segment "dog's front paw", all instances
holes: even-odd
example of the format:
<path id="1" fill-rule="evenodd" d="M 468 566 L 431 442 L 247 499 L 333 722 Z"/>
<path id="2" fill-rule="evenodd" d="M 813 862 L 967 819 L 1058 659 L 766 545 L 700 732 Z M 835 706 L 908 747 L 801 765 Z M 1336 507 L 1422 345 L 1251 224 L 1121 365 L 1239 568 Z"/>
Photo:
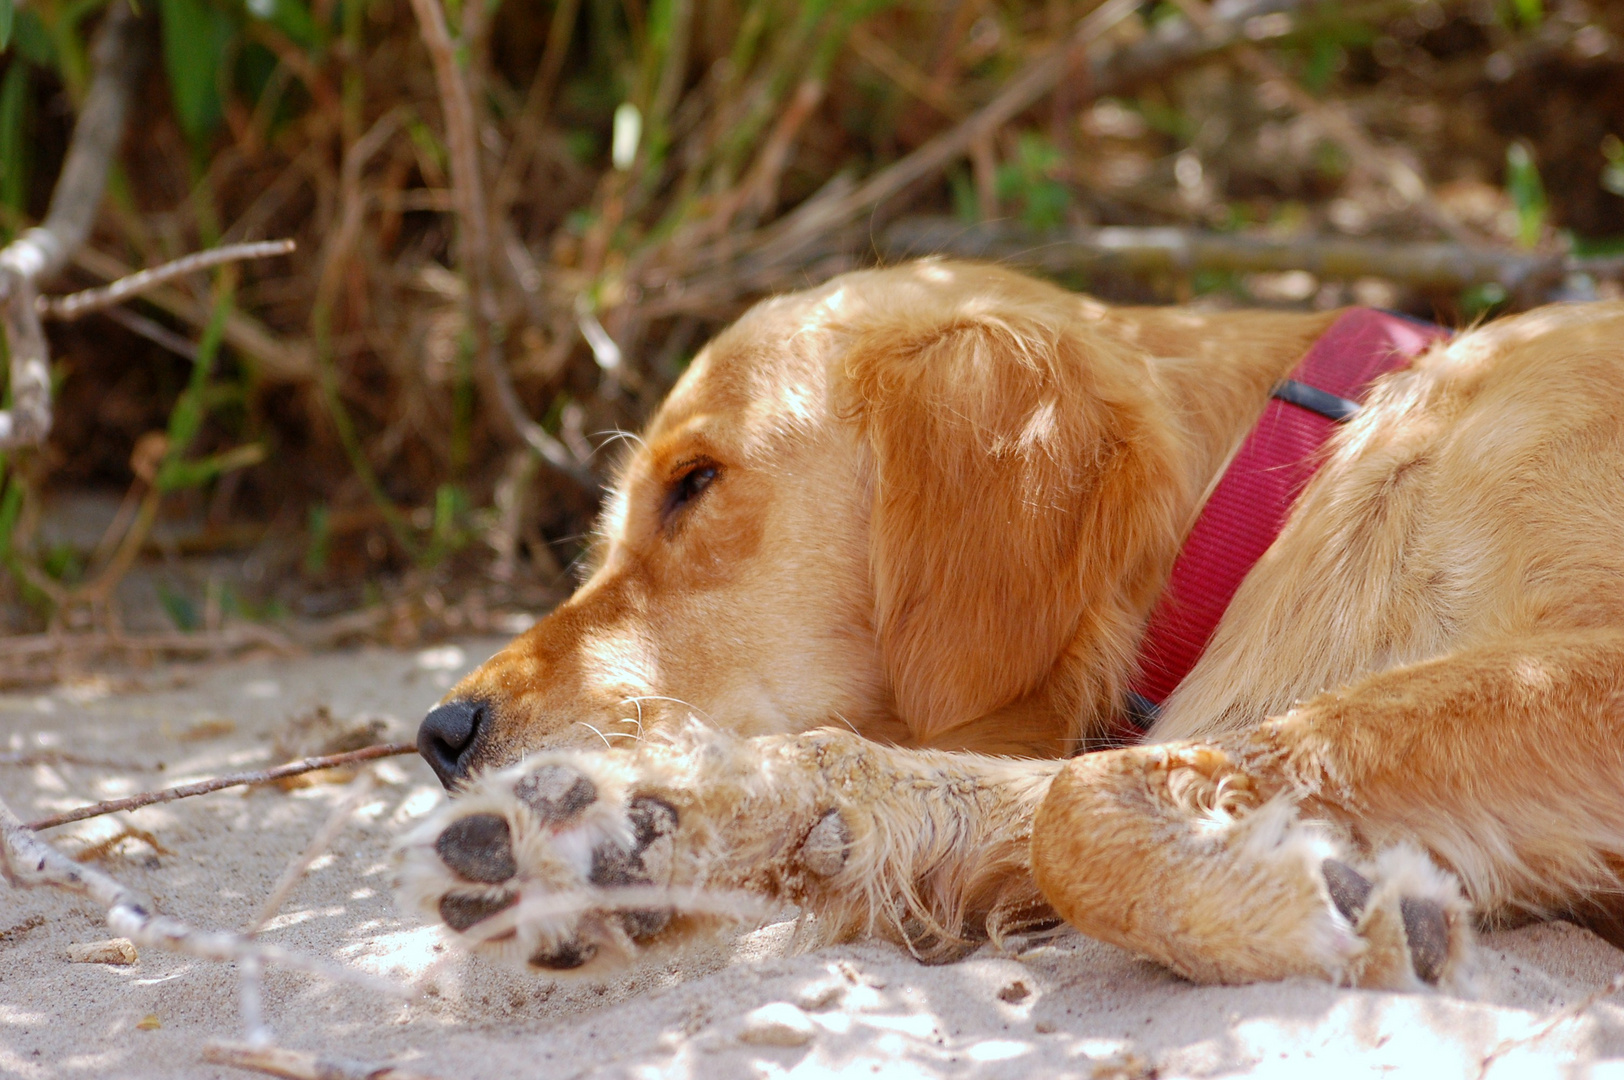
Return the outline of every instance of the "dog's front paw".
<path id="1" fill-rule="evenodd" d="M 1326 859 L 1321 866 L 1327 897 L 1339 916 L 1357 933 L 1364 946 L 1348 972 L 1360 986 L 1402 989 L 1422 985 L 1463 989 L 1472 940 L 1470 910 L 1454 878 L 1436 867 L 1425 854 L 1405 844 L 1390 848 L 1358 867 L 1339 859 Z"/>
<path id="2" fill-rule="evenodd" d="M 803 945 L 875 931 L 899 938 L 923 959 L 959 955 L 968 943 L 1052 925 L 1054 915 L 1036 896 L 1028 871 L 1026 821 L 1052 770 L 1047 764 L 887 749 L 837 729 L 745 739 L 694 726 L 619 752 L 548 752 L 477 780 L 404 841 L 403 901 L 438 918 L 471 948 L 549 971 L 597 972 L 725 925 L 762 918 L 793 903 L 809 918 L 797 934 Z"/>
<path id="3" fill-rule="evenodd" d="M 539 757 L 482 778 L 404 841 L 402 889 L 407 902 L 438 918 L 469 946 L 551 972 L 611 966 L 660 938 L 688 930 L 697 918 L 674 909 L 681 819 L 674 794 L 651 790 L 644 775 L 636 785 L 623 757 L 617 755 L 559 754 Z M 683 877 L 692 883 L 694 866 Z"/>
<path id="4" fill-rule="evenodd" d="M 1085 933 L 1149 955 L 1196 982 L 1239 983 L 1308 976 L 1372 989 L 1461 988 L 1472 944 L 1471 913 L 1457 881 L 1417 847 L 1402 842 L 1372 853 L 1333 820 L 1303 815 L 1300 803 L 1243 769 L 1223 747 L 1190 743 L 1127 748 L 1075 759 L 1056 777 L 1034 823 L 1034 873 L 1043 891 L 1067 920 Z"/>

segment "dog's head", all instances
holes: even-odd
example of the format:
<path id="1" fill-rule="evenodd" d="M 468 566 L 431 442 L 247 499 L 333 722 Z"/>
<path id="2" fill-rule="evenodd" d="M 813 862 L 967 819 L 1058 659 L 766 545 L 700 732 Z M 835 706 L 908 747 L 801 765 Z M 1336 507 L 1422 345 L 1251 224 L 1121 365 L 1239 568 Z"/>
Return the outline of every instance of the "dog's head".
<path id="1" fill-rule="evenodd" d="M 1104 310 L 1081 298 L 992 267 L 930 263 L 845 275 L 820 288 L 760 303 L 700 352 L 629 455 L 602 516 L 591 575 L 569 600 L 456 686 L 423 723 L 418 743 L 446 784 L 544 745 L 622 742 L 687 715 L 744 734 L 792 732 L 838 722 L 883 739 L 950 744 L 973 721 L 1003 714 L 1002 735 L 957 744 L 1054 752 L 1116 689 L 1096 673 L 1123 669 L 1122 640 L 1154 572 L 1142 554 L 1173 528 L 1171 501 L 1142 495 L 1177 488 L 1157 434 L 1138 353 L 1096 328 Z"/>

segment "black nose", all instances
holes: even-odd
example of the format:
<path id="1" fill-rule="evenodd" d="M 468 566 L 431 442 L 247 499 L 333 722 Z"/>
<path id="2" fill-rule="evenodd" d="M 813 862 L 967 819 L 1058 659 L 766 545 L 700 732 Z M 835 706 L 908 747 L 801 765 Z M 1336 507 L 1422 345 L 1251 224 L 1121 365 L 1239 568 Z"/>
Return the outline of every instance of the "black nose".
<path id="1" fill-rule="evenodd" d="M 419 752 L 448 790 L 457 781 L 467 776 L 473 747 L 487 714 L 487 705 L 484 701 L 459 699 L 439 705 L 430 711 L 420 725 L 417 741 Z"/>

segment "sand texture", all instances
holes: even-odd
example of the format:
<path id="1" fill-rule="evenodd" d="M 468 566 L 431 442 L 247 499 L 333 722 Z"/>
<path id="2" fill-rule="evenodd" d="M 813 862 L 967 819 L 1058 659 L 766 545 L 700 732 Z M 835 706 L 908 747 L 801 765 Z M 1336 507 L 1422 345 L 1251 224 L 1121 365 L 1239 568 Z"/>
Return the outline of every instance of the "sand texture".
<path id="1" fill-rule="evenodd" d="M 281 1045 L 458 1080 L 596 1077 L 770 1078 L 782 1075 L 1058 1077 L 1220 1076 L 1624 1077 L 1624 995 L 1576 1008 L 1624 968 L 1624 955 L 1583 929 L 1556 923 L 1488 934 L 1482 942 L 1475 999 L 1363 992 L 1304 981 L 1236 988 L 1192 986 L 1125 952 L 1073 936 L 1017 958 L 984 951 L 956 964 L 926 968 L 892 947 L 871 942 L 795 954 L 787 920 L 642 968 L 603 985 L 558 982 L 446 953 L 436 930 L 395 908 L 391 841 L 442 798 L 429 770 L 415 758 L 396 758 L 377 768 L 382 781 L 265 931 L 264 940 L 361 970 L 408 979 L 435 967 L 432 993 L 409 1003 L 290 971 L 272 971 L 264 982 L 265 1015 Z M 413 653 L 364 651 L 293 660 L 254 660 L 0 697 L 0 792 L 25 819 L 101 799 L 270 763 L 372 722 L 370 733 L 409 738 L 425 706 L 499 643 L 486 641 Z M 131 961 L 89 902 L 60 893 L 0 888 L 0 1076 L 27 1078 L 196 1078 L 252 1075 L 202 1060 L 204 1043 L 244 1036 L 234 967 L 143 948 Z M 242 929 L 347 791 L 343 782 L 219 793 L 55 829 L 49 837 L 151 897 L 163 911 L 203 927 Z"/>

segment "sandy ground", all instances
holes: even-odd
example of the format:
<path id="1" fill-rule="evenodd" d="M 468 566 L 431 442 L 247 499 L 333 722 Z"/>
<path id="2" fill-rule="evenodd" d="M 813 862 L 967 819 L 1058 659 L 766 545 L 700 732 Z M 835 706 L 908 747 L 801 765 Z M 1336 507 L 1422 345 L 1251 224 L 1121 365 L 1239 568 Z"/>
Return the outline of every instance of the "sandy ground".
<path id="1" fill-rule="evenodd" d="M 1585 931 L 1561 923 L 1493 934 L 1483 939 L 1476 999 L 1360 992 L 1305 981 L 1227 989 L 1192 986 L 1129 954 L 1075 936 L 1017 958 L 983 952 L 955 964 L 927 969 L 890 947 L 871 943 L 794 954 L 786 921 L 602 984 L 560 983 L 444 953 L 435 930 L 395 909 L 391 839 L 442 797 L 425 765 L 401 757 L 379 767 L 382 782 L 265 933 L 266 940 L 365 971 L 412 978 L 438 964 L 431 995 L 406 1003 L 297 973 L 273 972 L 265 982 L 266 1014 L 280 1044 L 462 1080 L 587 1076 L 753 1078 L 834 1073 L 856 1076 L 1249 1076 L 1624 1077 L 1624 995 L 1575 1009 L 1624 966 L 1624 955 Z M 86 682 L 0 701 L 0 792 L 23 817 L 272 761 L 277 738 L 286 746 L 292 720 L 324 705 L 343 722 L 384 716 L 402 737 L 445 685 L 496 647 L 489 640 L 413 653 L 362 651 L 297 660 L 250 660 L 203 670 L 163 670 L 126 682 Z M 233 967 L 145 950 L 130 966 L 69 962 L 68 947 L 107 939 L 99 912 L 77 897 L 0 887 L 0 1075 L 26 1078 L 247 1076 L 201 1060 L 205 1041 L 243 1036 Z M 172 914 L 206 927 L 242 928 L 346 791 L 333 785 L 220 793 L 54 830 L 51 836 L 68 852 L 100 851 L 98 864 Z"/>

